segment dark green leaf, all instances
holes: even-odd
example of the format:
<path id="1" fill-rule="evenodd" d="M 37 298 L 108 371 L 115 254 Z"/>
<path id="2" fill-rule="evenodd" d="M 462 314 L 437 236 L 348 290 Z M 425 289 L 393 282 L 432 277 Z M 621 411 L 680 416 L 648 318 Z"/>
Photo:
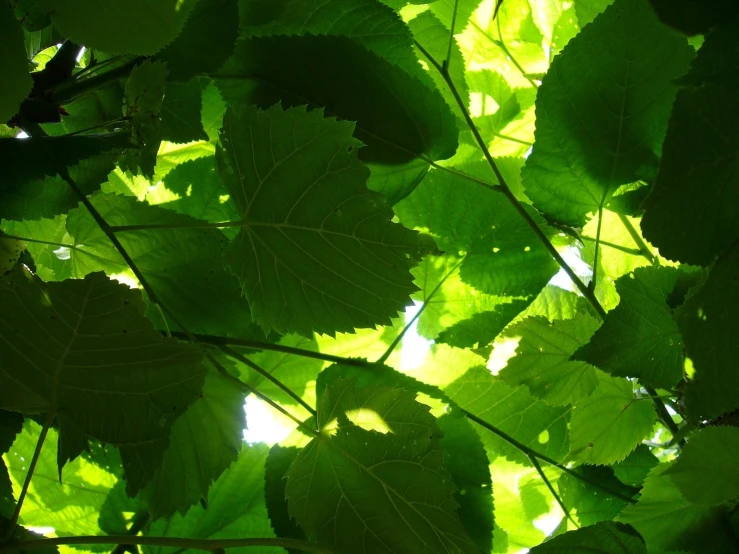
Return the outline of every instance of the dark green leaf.
<path id="1" fill-rule="evenodd" d="M 233 57 L 216 76 L 216 82 L 228 103 L 253 103 L 264 109 L 280 101 L 286 106 L 299 106 L 307 103 L 316 107 L 324 107 L 327 115 L 357 122 L 356 136 L 368 146 L 360 153 L 363 161 L 395 165 L 423 156 L 436 160 L 447 158 L 454 154 L 457 144 L 457 131 L 454 118 L 439 93 L 423 85 L 420 81 L 346 37 L 320 36 L 276 36 L 247 38 L 240 42 Z"/>
<path id="2" fill-rule="evenodd" d="M 578 226 L 584 225 L 589 213 L 597 211 L 619 186 L 655 176 L 665 129 L 676 90 L 670 83 L 685 70 L 694 52 L 684 38 L 661 24 L 646 0 L 616 0 L 604 13 L 572 40 L 554 60 L 537 94 L 535 146 L 524 167 L 524 184 L 527 194 L 538 208 L 562 223 Z"/>
<path id="3" fill-rule="evenodd" d="M 476 313 L 469 319 L 462 320 L 449 327 L 436 338 L 436 343 L 445 343 L 458 348 L 470 348 L 481 347 L 491 343 L 500 332 L 528 305 L 528 301 L 516 300 L 508 304 L 502 303 L 495 310 Z"/>
<path id="4" fill-rule="evenodd" d="M 558 480 L 558 485 L 564 504 L 574 512 L 579 523 L 583 525 L 592 525 L 601 521 L 611 521 L 628 505 L 626 501 L 606 492 L 601 488 L 596 488 L 593 483 L 627 497 L 632 497 L 637 490 L 625 485 L 615 478 L 612 468 L 584 465 L 573 469 L 575 473 L 582 476 L 583 481 L 569 474 L 563 473 Z"/>
<path id="5" fill-rule="evenodd" d="M 176 39 L 156 57 L 166 63 L 169 71 L 169 79 L 173 81 L 187 81 L 200 74 L 213 72 L 220 68 L 232 53 L 238 36 L 239 16 L 239 0 L 199 0 L 195 5 Z"/>
<path id="6" fill-rule="evenodd" d="M 739 375 L 736 371 L 735 360 L 739 343 L 735 339 L 739 333 L 739 326 L 736 316 L 739 310 L 739 282 L 736 277 L 739 272 L 739 242 L 732 249 L 719 259 L 713 268 L 706 283 L 694 294 L 687 299 L 681 313 L 680 326 L 685 344 L 687 358 L 691 359 L 695 372 L 686 389 L 685 401 L 688 414 L 695 419 L 718 416 L 739 407 L 739 397 L 735 393 L 739 384 Z"/>
<path id="7" fill-rule="evenodd" d="M 619 554 L 646 554 L 647 550 L 643 540 L 640 536 L 627 526 L 609 522 L 603 522 L 595 525 L 568 532 L 532 549 L 532 554 Z"/>
<path id="8" fill-rule="evenodd" d="M 141 493 L 141 498 L 147 505 L 153 519 L 170 516 L 176 512 L 185 515 L 190 506 L 207 497 L 210 486 L 237 458 L 243 442 L 243 431 L 246 426 L 244 407 L 244 395 L 240 387 L 211 369 L 206 378 L 201 396 L 172 426 L 169 445 L 162 464 L 153 480 Z"/>
<path id="9" fill-rule="evenodd" d="M 286 474 L 290 467 L 297 457 L 301 449 L 297 447 L 283 447 L 275 444 L 269 451 L 265 464 L 265 494 L 266 506 L 272 526 L 276 534 L 281 537 L 305 540 L 305 535 L 295 521 L 289 516 L 286 494 Z M 299 551 L 288 549 L 289 554 L 299 554 Z"/>
<path id="10" fill-rule="evenodd" d="M 649 0 L 655 10 L 664 23 L 688 35 L 705 34 L 714 26 L 723 23 L 739 13 L 739 5 L 732 0 Z"/>
<path id="11" fill-rule="evenodd" d="M 577 17 L 581 27 L 586 25 L 591 22 L 611 4 L 613 3 L 613 0 L 574 0 L 574 6 Z"/>
<path id="12" fill-rule="evenodd" d="M 659 459 L 653 454 L 647 445 L 641 444 L 623 460 L 612 466 L 616 477 L 622 482 L 628 485 L 635 486 L 641 486 L 649 473 L 659 463 Z"/>
<path id="13" fill-rule="evenodd" d="M 2 408 L 33 413 L 55 412 L 61 426 L 60 463 L 78 454 L 65 441 L 75 445 L 89 437 L 119 446 L 129 478 L 129 490 L 134 491 L 146 478 L 146 471 L 153 470 L 166 447 L 169 429 L 174 421 L 196 398 L 203 383 L 202 354 L 198 348 L 162 338 L 143 316 L 145 309 L 140 293 L 96 273 L 83 280 L 44 284 L 24 270 L 20 270 L 0 284 L 1 324 L 5 339 L 0 345 L 0 380 L 3 384 Z"/>
<path id="14" fill-rule="evenodd" d="M 673 479 L 686 499 L 693 503 L 703 505 L 715 505 L 736 499 L 739 495 L 739 474 L 736 470 L 739 465 L 739 429 L 732 427 L 711 427 L 696 431 L 690 438 L 677 460 L 665 473 Z"/>
<path id="15" fill-rule="evenodd" d="M 321 109 L 306 112 L 305 108 L 282 109 L 276 106 L 267 111 L 248 108 L 227 111 L 222 141 L 217 153 L 221 175 L 245 225 L 226 251 L 226 263 L 239 280 L 252 308 L 253 317 L 266 331 L 297 332 L 309 337 L 313 331 L 331 333 L 388 323 L 408 302 L 414 289 L 408 269 L 431 247 L 431 241 L 390 221 L 392 214 L 381 196 L 366 189 L 367 170 L 357 158 L 358 141 L 351 137 L 353 124 L 323 117 Z"/>
<path id="16" fill-rule="evenodd" d="M 201 112 L 202 104 L 200 84 L 196 81 L 191 81 L 187 83 L 167 83 L 164 99 L 161 109 L 161 127 L 162 139 L 178 143 L 184 143 L 197 140 L 209 140 L 203 128 L 201 120 Z"/>
<path id="17" fill-rule="evenodd" d="M 595 333 L 590 341 L 573 354 L 573 359 L 586 361 L 615 376 L 639 378 L 641 382 L 655 387 L 670 388 L 683 376 L 683 344 L 678 327 L 666 302 L 668 296 L 674 287 L 679 274 L 677 269 L 665 267 L 638 268 L 632 273 L 619 278 L 616 282 L 616 289 L 620 297 L 620 304 L 607 315 L 603 324 Z"/>
<path id="18" fill-rule="evenodd" d="M 3 46 L 0 50 L 0 65 L 3 69 L 3 84 L 0 90 L 0 123 L 4 123 L 17 114 L 21 103 L 31 91 L 33 83 L 29 74 L 24 43 L 24 37 L 22 29 L 16 18 L 12 9 L 8 2 L 1 2 L 0 7 L 0 35 L 3 41 Z"/>

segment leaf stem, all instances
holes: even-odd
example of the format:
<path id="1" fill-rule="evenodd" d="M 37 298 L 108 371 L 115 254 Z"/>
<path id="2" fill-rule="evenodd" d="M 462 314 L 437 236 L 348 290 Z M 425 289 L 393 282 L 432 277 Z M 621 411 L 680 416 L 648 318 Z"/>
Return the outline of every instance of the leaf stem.
<path id="1" fill-rule="evenodd" d="M 74 245 L 41 240 L 7 234 L 3 234 L 0 237 L 1 238 L 33 243 L 72 249 L 77 250 L 79 249 Z"/>
<path id="2" fill-rule="evenodd" d="M 664 403 L 654 388 L 645 385 L 644 388 L 652 399 L 654 405 L 659 418 L 671 433 L 675 437 L 679 432 L 679 427 L 672 418 Z M 685 440 L 681 440 L 678 445 L 682 446 L 685 444 Z"/>
<path id="3" fill-rule="evenodd" d="M 11 552 L 48 548 L 63 545 L 107 545 L 128 544 L 140 546 L 154 546 L 193 549 L 211 552 L 220 549 L 246 547 L 282 547 L 288 549 L 295 549 L 315 554 L 332 554 L 332 551 L 311 542 L 293 539 L 273 538 L 202 539 L 117 535 L 108 536 L 85 536 L 59 537 L 10 543 L 0 546 L 0 553 L 5 554 Z"/>
<path id="4" fill-rule="evenodd" d="M 136 514 L 130 528 L 126 531 L 129 536 L 135 536 L 143 529 L 150 519 L 150 514 L 146 509 Z M 138 550 L 135 545 L 129 544 L 119 544 L 112 550 L 111 554 L 123 554 L 128 550 L 132 551 L 132 554 L 135 554 Z"/>
<path id="5" fill-rule="evenodd" d="M 16 506 L 8 523 L 5 539 L 6 541 L 10 540 L 13 535 L 15 528 L 19 518 L 24 501 L 29 489 L 34 472 L 41 454 L 42 448 L 54 419 L 56 415 L 55 411 L 50 411 L 47 414 L 41 431 L 29 466 L 28 471 L 21 489 Z"/>
<path id="6" fill-rule="evenodd" d="M 603 215 L 603 202 L 601 202 L 598 211 L 598 221 L 596 233 L 593 263 L 593 271 L 592 278 L 589 284 L 590 289 L 594 291 L 596 286 L 600 244 L 601 240 L 601 236 Z"/>
<path id="7" fill-rule="evenodd" d="M 626 216 L 619 214 L 619 218 L 629 234 L 639 249 L 639 252 L 653 265 L 657 262 L 656 258 L 632 224 Z"/>
<path id="8" fill-rule="evenodd" d="M 297 394 L 266 370 L 240 353 L 225 345 L 220 345 L 220 348 L 224 353 L 246 365 L 264 378 L 271 382 L 292 398 L 312 415 L 316 417 L 316 410 L 307 403 Z"/>
<path id="9" fill-rule="evenodd" d="M 280 352 L 321 360 L 333 363 L 356 366 L 366 366 L 371 363 L 365 359 L 357 358 L 349 358 L 282 345 L 254 340 L 195 334 L 194 337 L 200 342 L 218 346 L 223 345 L 240 346 L 250 348 Z M 191 340 L 185 333 L 173 331 L 172 336 L 177 338 Z"/>
<path id="10" fill-rule="evenodd" d="M 377 363 L 383 363 L 387 360 L 394 350 L 400 343 L 407 332 L 418 319 L 427 306 L 432 297 L 435 295 L 444 283 L 460 266 L 463 260 L 457 263 L 439 282 L 424 301 L 422 305 L 411 319 L 405 326 L 388 348 L 376 362 Z"/>
<path id="11" fill-rule="evenodd" d="M 502 192 L 556 261 L 569 277 L 582 294 L 590 303 L 601 319 L 605 318 L 606 313 L 594 293 L 575 273 L 562 257 L 548 238 L 520 201 L 516 198 L 499 169 L 477 127 L 469 113 L 454 83 L 449 74 L 423 47 L 419 45 L 420 49 L 439 72 L 452 93 L 464 118 L 497 179 Z"/>
<path id="12" fill-rule="evenodd" d="M 603 491 L 628 503 L 637 503 L 634 499 L 626 496 L 616 491 L 611 490 L 581 475 L 553 459 L 534 450 L 525 445 L 503 431 L 468 411 L 460 407 L 461 410 L 470 420 L 487 429 L 507 442 L 516 448 L 528 457 L 532 456 L 549 464 L 574 477 L 579 480 Z"/>
<path id="13" fill-rule="evenodd" d="M 104 73 L 98 74 L 88 78 L 80 80 L 71 79 L 60 84 L 59 86 L 52 89 L 56 100 L 61 104 L 66 103 L 79 96 L 89 91 L 100 87 L 122 78 L 130 73 L 133 67 L 145 59 L 145 57 L 137 57 L 130 60 L 124 64 Z"/>
<path id="14" fill-rule="evenodd" d="M 523 77 L 525 79 L 530 83 L 532 87 L 538 87 L 538 84 L 530 78 L 523 68 L 507 48 L 502 39 L 502 35 L 500 33 L 499 19 L 497 19 L 499 35 L 501 39 L 495 39 L 487 32 L 480 27 L 472 20 L 471 23 L 473 27 L 491 42 L 503 51 L 506 56 L 513 64 Z"/>
<path id="15" fill-rule="evenodd" d="M 562 498 L 560 496 L 556 491 L 548 478 L 542 468 L 535 456 L 529 454 L 528 458 L 537 471 L 549 490 L 564 513 L 566 518 L 571 521 L 576 528 L 580 528 L 580 524 L 579 526 L 572 517 Z"/>
<path id="16" fill-rule="evenodd" d="M 640 255 L 642 254 L 640 250 L 633 248 L 626 247 L 621 245 L 602 240 L 600 240 L 600 244 L 633 255 Z M 580 238 L 584 241 L 596 242 L 596 239 L 592 237 L 581 235 Z"/>
<path id="17" fill-rule="evenodd" d="M 452 52 L 452 48 L 454 39 L 454 34 L 458 10 L 458 6 L 459 0 L 455 0 L 453 11 L 448 43 L 447 52 L 446 56 L 442 64 L 443 67 L 448 71 L 450 65 Z"/>

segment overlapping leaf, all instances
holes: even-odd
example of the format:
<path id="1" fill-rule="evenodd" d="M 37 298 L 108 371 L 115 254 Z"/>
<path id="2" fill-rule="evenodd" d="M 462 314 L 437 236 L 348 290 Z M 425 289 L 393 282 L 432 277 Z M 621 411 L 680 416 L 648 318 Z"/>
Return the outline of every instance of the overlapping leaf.
<path id="1" fill-rule="evenodd" d="M 99 272 L 81 280 L 44 284 L 23 269 L 0 283 L 2 340 L 0 346 L 0 385 L 3 391 L 0 407 L 32 413 L 55 412 L 61 426 L 60 464 L 77 456 L 90 437 L 119 446 L 127 470 L 130 490 L 134 490 L 150 476 L 166 446 L 170 426 L 197 398 L 203 383 L 202 354 L 197 347 L 162 338 L 143 316 L 145 309 L 140 293 L 108 279 Z"/>
<path id="2" fill-rule="evenodd" d="M 535 147 L 524 168 L 524 184 L 527 194 L 538 208 L 558 220 L 571 225 L 584 225 L 588 213 L 598 210 L 619 186 L 655 175 L 666 125 L 676 90 L 670 82 L 683 73 L 694 52 L 684 38 L 664 26 L 652 11 L 647 0 L 617 0 L 601 16 L 581 31 L 554 60 L 537 95 Z"/>
<path id="3" fill-rule="evenodd" d="M 0 51 L 0 67 L 3 67 L 3 85 L 0 91 L 0 123 L 4 123 L 17 114 L 21 103 L 29 94 L 33 85 L 32 79 L 28 73 L 22 28 L 16 20 L 12 9 L 6 1 L 0 5 L 0 34 L 3 38 L 3 47 Z"/>
<path id="4" fill-rule="evenodd" d="M 405 305 L 414 289 L 408 269 L 432 246 L 430 241 L 391 221 L 392 213 L 379 195 L 366 189 L 367 170 L 357 159 L 358 141 L 351 136 L 353 124 L 323 117 L 322 110 L 307 111 L 303 108 L 282 109 L 276 106 L 264 112 L 252 107 L 227 111 L 221 145 L 217 154 L 221 175 L 239 211 L 242 229 L 225 254 L 226 263 L 241 282 L 243 292 L 250 302 L 253 317 L 265 330 L 292 331 L 308 336 L 314 331 L 329 333 L 388 323 Z"/>
<path id="5" fill-rule="evenodd" d="M 643 540 L 639 535 L 625 525 L 621 525 L 610 522 L 605 522 L 563 534 L 531 550 L 532 554 L 544 554 L 548 553 L 557 554 L 566 552 L 570 554 L 646 554 L 647 550 Z"/>

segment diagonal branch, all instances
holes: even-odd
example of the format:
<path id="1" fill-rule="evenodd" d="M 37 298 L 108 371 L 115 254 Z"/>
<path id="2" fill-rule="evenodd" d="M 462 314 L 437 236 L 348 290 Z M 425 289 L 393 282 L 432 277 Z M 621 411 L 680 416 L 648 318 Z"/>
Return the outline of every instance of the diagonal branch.
<path id="1" fill-rule="evenodd" d="M 567 519 L 571 521 L 576 528 L 580 527 L 572 517 L 562 498 L 556 491 L 548 478 L 544 472 L 536 457 L 530 454 L 528 457 L 530 461 L 535 468 L 546 485 L 560 507 L 563 511 Z"/>

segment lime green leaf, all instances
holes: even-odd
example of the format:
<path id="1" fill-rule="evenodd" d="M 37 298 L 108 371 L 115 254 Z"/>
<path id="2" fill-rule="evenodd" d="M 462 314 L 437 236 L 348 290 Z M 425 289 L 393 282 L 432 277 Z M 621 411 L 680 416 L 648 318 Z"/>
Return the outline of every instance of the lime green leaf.
<path id="1" fill-rule="evenodd" d="M 532 317 L 524 319 L 505 333 L 506 337 L 518 337 L 517 355 L 508 360 L 507 366 L 500 372 L 499 376 L 511 386 L 526 385 L 533 395 L 552 405 L 567 405 L 589 396 L 596 388 L 598 381 L 595 368 L 585 363 L 568 361 L 571 354 L 591 337 L 598 326 L 598 321 L 588 316 L 580 316 L 573 319 L 555 321 L 551 323 L 540 317 Z"/>
<path id="2" fill-rule="evenodd" d="M 115 476 L 80 457 L 66 466 L 61 483 L 57 463 L 57 430 L 51 429 L 44 444 L 19 520 L 23 525 L 37 527 L 53 527 L 57 536 L 67 536 L 96 534 L 100 533 L 97 521 L 99 512 L 108 492 L 118 480 Z M 6 456 L 10 474 L 15 485 L 15 489 L 19 492 L 25 479 L 41 429 L 35 422 L 27 421 L 22 432 Z"/>
<path id="3" fill-rule="evenodd" d="M 573 354 L 573 359 L 586 361 L 615 376 L 639 378 L 641 382 L 657 387 L 670 388 L 682 377 L 683 365 L 683 344 L 677 324 L 672 317 L 672 313 L 666 301 L 678 278 L 678 269 L 665 267 L 648 267 L 639 269 L 616 280 L 616 289 L 620 297 L 620 304 L 607 314 L 603 324 L 595 333 L 590 341 Z"/>
<path id="4" fill-rule="evenodd" d="M 30 94 L 33 83 L 28 70 L 28 66 L 24 44 L 24 36 L 21 26 L 16 20 L 12 9 L 6 1 L 0 5 L 0 34 L 3 38 L 3 46 L 0 50 L 0 65 L 3 69 L 3 85 L 0 91 L 0 123 L 4 123 L 17 114 L 21 103 Z"/>
<path id="5" fill-rule="evenodd" d="M 195 5 L 177 38 L 156 57 L 166 63 L 169 73 L 168 78 L 173 81 L 187 81 L 200 74 L 213 72 L 220 68 L 232 53 L 238 36 L 239 16 L 239 2 L 235 0 L 199 0 Z"/>
<path id="6" fill-rule="evenodd" d="M 739 496 L 739 476 L 736 469 L 739 465 L 739 429 L 732 427 L 709 427 L 695 432 L 690 438 L 677 460 L 664 474 L 671 477 L 687 500 L 699 505 L 715 505 L 732 500 Z"/>
<path id="7" fill-rule="evenodd" d="M 660 249 L 660 253 L 667 258 L 698 265 L 708 265 L 739 237 L 735 206 L 739 200 L 739 180 L 737 176 L 739 144 L 739 134 L 736 116 L 739 111 L 737 92 L 739 81 L 733 74 L 734 86 L 724 86 L 717 84 L 685 88 L 678 93 L 664 146 L 664 153 L 653 191 L 645 203 L 645 213 L 642 223 L 643 234 Z M 707 39 L 706 46 L 728 51 L 734 50 L 738 46 L 735 27 L 732 33 L 717 33 Z M 705 63 L 713 65 L 715 58 L 709 55 Z M 696 60 L 702 62 L 701 52 Z"/>
<path id="8" fill-rule="evenodd" d="M 664 23 L 688 35 L 704 34 L 710 31 L 712 27 L 723 23 L 739 13 L 739 7 L 733 2 L 725 0 L 710 0 L 702 2 L 696 2 L 692 0 L 649 0 L 655 10 Z"/>
<path id="9" fill-rule="evenodd" d="M 617 0 L 604 13 L 572 40 L 554 60 L 537 94 L 535 146 L 524 167 L 524 184 L 527 194 L 538 208 L 561 222 L 577 226 L 583 225 L 589 213 L 597 211 L 619 186 L 655 175 L 665 129 L 676 88 L 669 83 L 684 71 L 694 52 L 684 38 L 665 27 L 652 12 L 647 0 Z"/>
<path id="10" fill-rule="evenodd" d="M 208 136 L 203 128 L 201 120 L 201 111 L 202 103 L 200 85 L 195 80 L 188 83 L 167 83 L 164 99 L 161 109 L 161 130 L 163 139 L 177 143 L 184 143 L 197 140 L 208 140 Z"/>
<path id="11" fill-rule="evenodd" d="M 439 19 L 447 29 L 451 29 L 453 17 L 455 20 L 455 34 L 462 32 L 471 16 L 480 3 L 479 0 L 438 0 L 431 3 L 431 10 Z M 413 1 L 410 3 L 418 3 Z"/>
<path id="12" fill-rule="evenodd" d="M 457 131 L 454 118 L 441 95 L 407 73 L 347 38 L 338 36 L 249 37 L 240 42 L 233 57 L 216 76 L 216 81 L 226 101 L 231 104 L 250 103 L 266 108 L 280 101 L 286 106 L 298 106 L 308 103 L 313 106 L 324 107 L 327 115 L 357 122 L 356 137 L 368 146 L 361 151 L 362 161 L 395 165 L 423 156 L 435 160 L 444 159 L 453 155 L 457 146 Z"/>
<path id="13" fill-rule="evenodd" d="M 536 295 L 556 272 L 558 267 L 539 239 L 504 195 L 452 174 L 433 169 L 412 194 L 394 208 L 404 225 L 430 231 L 443 251 L 453 254 L 461 251 L 467 253 L 460 269 L 461 279 L 484 293 L 502 295 Z M 542 219 L 531 210 L 527 210 L 541 226 L 546 227 Z"/>
<path id="14" fill-rule="evenodd" d="M 629 527 L 611 522 L 603 522 L 595 525 L 568 532 L 552 539 L 541 545 L 531 549 L 531 554 L 544 554 L 548 553 L 555 554 L 596 554 L 646 554 L 647 550 L 642 538 Z"/>
<path id="15" fill-rule="evenodd" d="M 558 479 L 558 485 L 564 504 L 574 512 L 579 523 L 583 525 L 592 525 L 601 521 L 611 521 L 622 511 L 628 502 L 593 486 L 594 483 L 606 489 L 620 494 L 626 497 L 632 497 L 638 490 L 619 482 L 611 468 L 595 466 L 584 465 L 573 469 L 576 474 L 582 476 L 582 480 L 564 472 Z"/>
<path id="16" fill-rule="evenodd" d="M 61 244 L 66 233 L 66 216 L 58 216 L 53 219 L 41 219 L 34 221 L 12 221 L 4 222 L 3 227 L 8 234 L 26 237 L 32 237 L 37 240 L 48 241 L 53 244 L 26 243 L 26 249 L 31 255 L 36 266 L 36 274 L 45 281 L 63 280 L 70 277 L 69 264 L 65 264 L 59 257 L 66 257 L 67 251 L 55 244 Z"/>
<path id="17" fill-rule="evenodd" d="M 212 155 L 187 161 L 177 166 L 164 177 L 164 184 L 166 189 L 178 195 L 178 199 L 160 204 L 159 207 L 173 210 L 181 214 L 191 216 L 198 219 L 210 222 L 234 221 L 239 217 L 233 203 L 228 201 L 226 188 L 217 173 L 215 159 Z M 223 229 L 226 234 L 230 229 Z"/>
<path id="18" fill-rule="evenodd" d="M 309 536 L 329 547 L 352 552 L 361 543 L 363 553 L 385 552 L 390 548 L 397 551 L 423 551 L 431 553 L 462 552 L 479 552 L 458 521 L 453 494 L 457 491 L 444 465 L 444 453 L 439 444 L 440 431 L 413 436 L 385 434 L 342 423 L 334 436 L 322 435 L 314 439 L 300 453 L 288 472 L 287 494 L 289 510 Z M 412 401 L 405 403 L 406 420 L 412 421 L 417 416 L 427 417 L 428 408 Z M 323 396 L 318 418 L 325 419 L 323 398 L 331 398 L 333 391 L 329 389 Z M 427 490 L 434 490 L 434 496 L 427 495 Z"/>
<path id="19" fill-rule="evenodd" d="M 305 540 L 305 535 L 295 521 L 290 517 L 285 493 L 286 489 L 286 481 L 285 477 L 290 467 L 297 457 L 301 449 L 294 447 L 283 447 L 275 444 L 269 451 L 265 464 L 265 493 L 266 506 L 272 526 L 276 534 L 281 537 Z M 289 554 L 299 554 L 299 551 L 288 549 Z"/>
<path id="20" fill-rule="evenodd" d="M 146 503 L 153 518 L 166 517 L 178 512 L 184 515 L 190 507 L 201 499 L 206 499 L 209 487 L 237 458 L 243 441 L 243 431 L 245 427 L 244 395 L 240 388 L 231 381 L 211 370 L 206 379 L 201 396 L 172 426 L 169 445 L 162 464 L 152 482 L 142 491 L 141 496 Z"/>
<path id="21" fill-rule="evenodd" d="M 680 326 L 685 344 L 687 358 L 691 359 L 696 373 L 688 384 L 685 395 L 686 408 L 691 418 L 715 417 L 739 407 L 739 398 L 735 393 L 739 378 L 734 361 L 739 343 L 734 339 L 739 331 L 736 314 L 739 309 L 739 282 L 736 278 L 739 268 L 739 243 L 716 262 L 704 286 L 687 299 L 681 314 Z"/>
<path id="22" fill-rule="evenodd" d="M 618 518 L 619 521 L 632 525 L 643 537 L 651 551 L 668 550 L 691 551 L 714 554 L 731 552 L 736 537 L 725 525 L 726 512 L 724 508 L 695 505 L 684 498 L 676 484 L 664 474 L 670 468 L 670 464 L 660 464 L 651 471 L 644 484 L 638 503 L 626 508 Z"/>
<path id="23" fill-rule="evenodd" d="M 574 0 L 574 8 L 581 27 L 586 25 L 591 22 L 609 6 L 613 3 L 613 0 Z"/>
<path id="24" fill-rule="evenodd" d="M 478 366 L 470 369 L 458 379 L 443 389 L 455 403 L 529 447 L 541 453 L 556 459 L 562 459 L 568 450 L 567 419 L 569 410 L 550 406 L 534 398 L 524 386 L 514 388 L 492 376 L 486 368 Z M 527 457 L 485 429 L 480 428 L 479 432 L 487 445 L 491 445 L 494 451 L 520 463 L 527 463 Z"/>
<path id="25" fill-rule="evenodd" d="M 598 386 L 592 395 L 576 404 L 572 416 L 570 433 L 571 437 L 571 455 L 574 459 L 587 463 L 602 465 L 610 464 L 623 460 L 653 430 L 656 420 L 656 414 L 650 398 L 635 399 L 632 384 L 627 380 L 600 374 Z"/>
<path id="26" fill-rule="evenodd" d="M 502 132 L 506 125 L 515 119 L 521 112 L 521 107 L 516 95 L 502 74 L 496 71 L 484 70 L 480 71 L 467 72 L 466 77 L 472 97 L 471 111 L 476 125 L 484 137 L 490 137 Z"/>
<path id="27" fill-rule="evenodd" d="M 227 239 L 219 230 L 198 228 L 198 220 L 137 201 L 130 197 L 99 194 L 90 200 L 109 225 L 133 225 L 170 224 L 171 229 L 144 229 L 119 234 L 118 239 L 166 307 L 173 311 L 190 332 L 244 338 L 264 338 L 264 334 L 252 323 L 248 303 L 240 296 L 238 282 L 222 266 L 221 258 Z M 74 241 L 75 249 L 71 250 L 69 263 L 73 264 L 75 276 L 80 277 L 92 271 L 103 269 L 111 273 L 122 272 L 127 266 L 109 240 L 86 210 L 81 208 L 71 211 L 68 217 L 67 228 Z M 153 305 L 149 313 L 160 328 L 165 328 L 159 311 Z M 178 329 L 174 322 L 168 321 L 169 329 Z"/>
<path id="28" fill-rule="evenodd" d="M 147 530 L 146 535 L 184 538 L 215 539 L 254 537 L 270 538 L 275 537 L 266 512 L 264 496 L 264 465 L 268 452 L 268 447 L 262 444 L 243 445 L 237 461 L 213 484 L 208 496 L 207 509 L 201 506 L 194 506 L 184 516 L 176 514 L 170 519 L 155 521 Z M 179 549 L 168 547 L 143 547 L 146 554 L 172 554 Z M 279 548 L 248 549 L 261 554 L 279 554 L 285 552 Z"/>
<path id="29" fill-rule="evenodd" d="M 527 301 L 515 300 L 511 303 L 498 305 L 495 310 L 481 312 L 473 314 L 471 318 L 460 321 L 445 330 L 436 338 L 436 342 L 445 343 L 458 348 L 472 348 L 481 347 L 491 343 L 500 332 L 528 305 Z"/>
<path id="30" fill-rule="evenodd" d="M 143 316 L 145 309 L 140 293 L 108 279 L 101 273 L 92 274 L 83 280 L 44 284 L 27 272 L 20 270 L 0 283 L 1 324 L 5 339 L 0 345 L 0 378 L 4 392 L 0 407 L 33 413 L 55 412 L 62 429 L 60 463 L 77 454 L 64 445 L 65 435 L 71 445 L 90 437 L 119 446 L 129 478 L 129 490 L 134 490 L 144 477 L 143 472 L 153 470 L 166 447 L 169 429 L 178 416 L 196 399 L 203 381 L 202 354 L 197 347 L 162 338 Z"/>
<path id="31" fill-rule="evenodd" d="M 659 459 L 653 454 L 647 445 L 641 444 L 622 461 L 615 464 L 612 467 L 616 477 L 622 482 L 628 485 L 635 486 L 641 486 L 649 473 L 659 463 Z"/>
<path id="32" fill-rule="evenodd" d="M 380 196 L 366 189 L 367 170 L 357 158 L 358 141 L 351 137 L 353 124 L 323 117 L 322 109 L 306 112 L 305 108 L 282 109 L 276 106 L 266 111 L 249 108 L 228 110 L 224 125 L 223 142 L 217 153 L 222 176 L 245 224 L 224 255 L 226 263 L 239 279 L 252 308 L 253 317 L 266 331 L 272 328 L 279 332 L 295 331 L 307 336 L 314 332 L 331 333 L 388 323 L 410 300 L 410 293 L 414 291 L 409 270 L 418 258 L 430 249 L 431 241 L 390 221 L 392 213 Z"/>
<path id="33" fill-rule="evenodd" d="M 92 135 L 18 140 L 0 138 L 0 156 L 3 160 L 4 177 L 0 189 L 0 218 L 15 219 L 37 219 L 43 217 L 50 217 L 66 211 L 77 204 L 79 200 L 64 180 L 55 176 L 68 167 L 116 147 L 123 147 L 129 144 L 124 134 L 109 136 L 96 136 Z M 87 173 L 84 162 L 69 171 L 75 182 Z M 86 192 L 92 193 L 103 179 L 94 184 L 88 184 Z M 96 167 L 99 162 L 91 159 L 87 167 Z M 44 179 L 47 175 L 54 179 Z"/>
<path id="34" fill-rule="evenodd" d="M 557 319 L 571 319 L 580 313 L 586 313 L 588 309 L 583 307 L 584 299 L 571 291 L 563 289 L 555 285 L 548 284 L 540 293 L 523 314 L 528 317 L 541 316 L 552 322 Z"/>
<path id="35" fill-rule="evenodd" d="M 45 0 L 45 4 L 57 29 L 65 36 L 77 43 L 112 54 L 126 54 L 149 55 L 158 51 L 178 35 L 188 15 L 196 3 L 194 0 L 160 0 L 156 2 L 141 0 Z"/>

